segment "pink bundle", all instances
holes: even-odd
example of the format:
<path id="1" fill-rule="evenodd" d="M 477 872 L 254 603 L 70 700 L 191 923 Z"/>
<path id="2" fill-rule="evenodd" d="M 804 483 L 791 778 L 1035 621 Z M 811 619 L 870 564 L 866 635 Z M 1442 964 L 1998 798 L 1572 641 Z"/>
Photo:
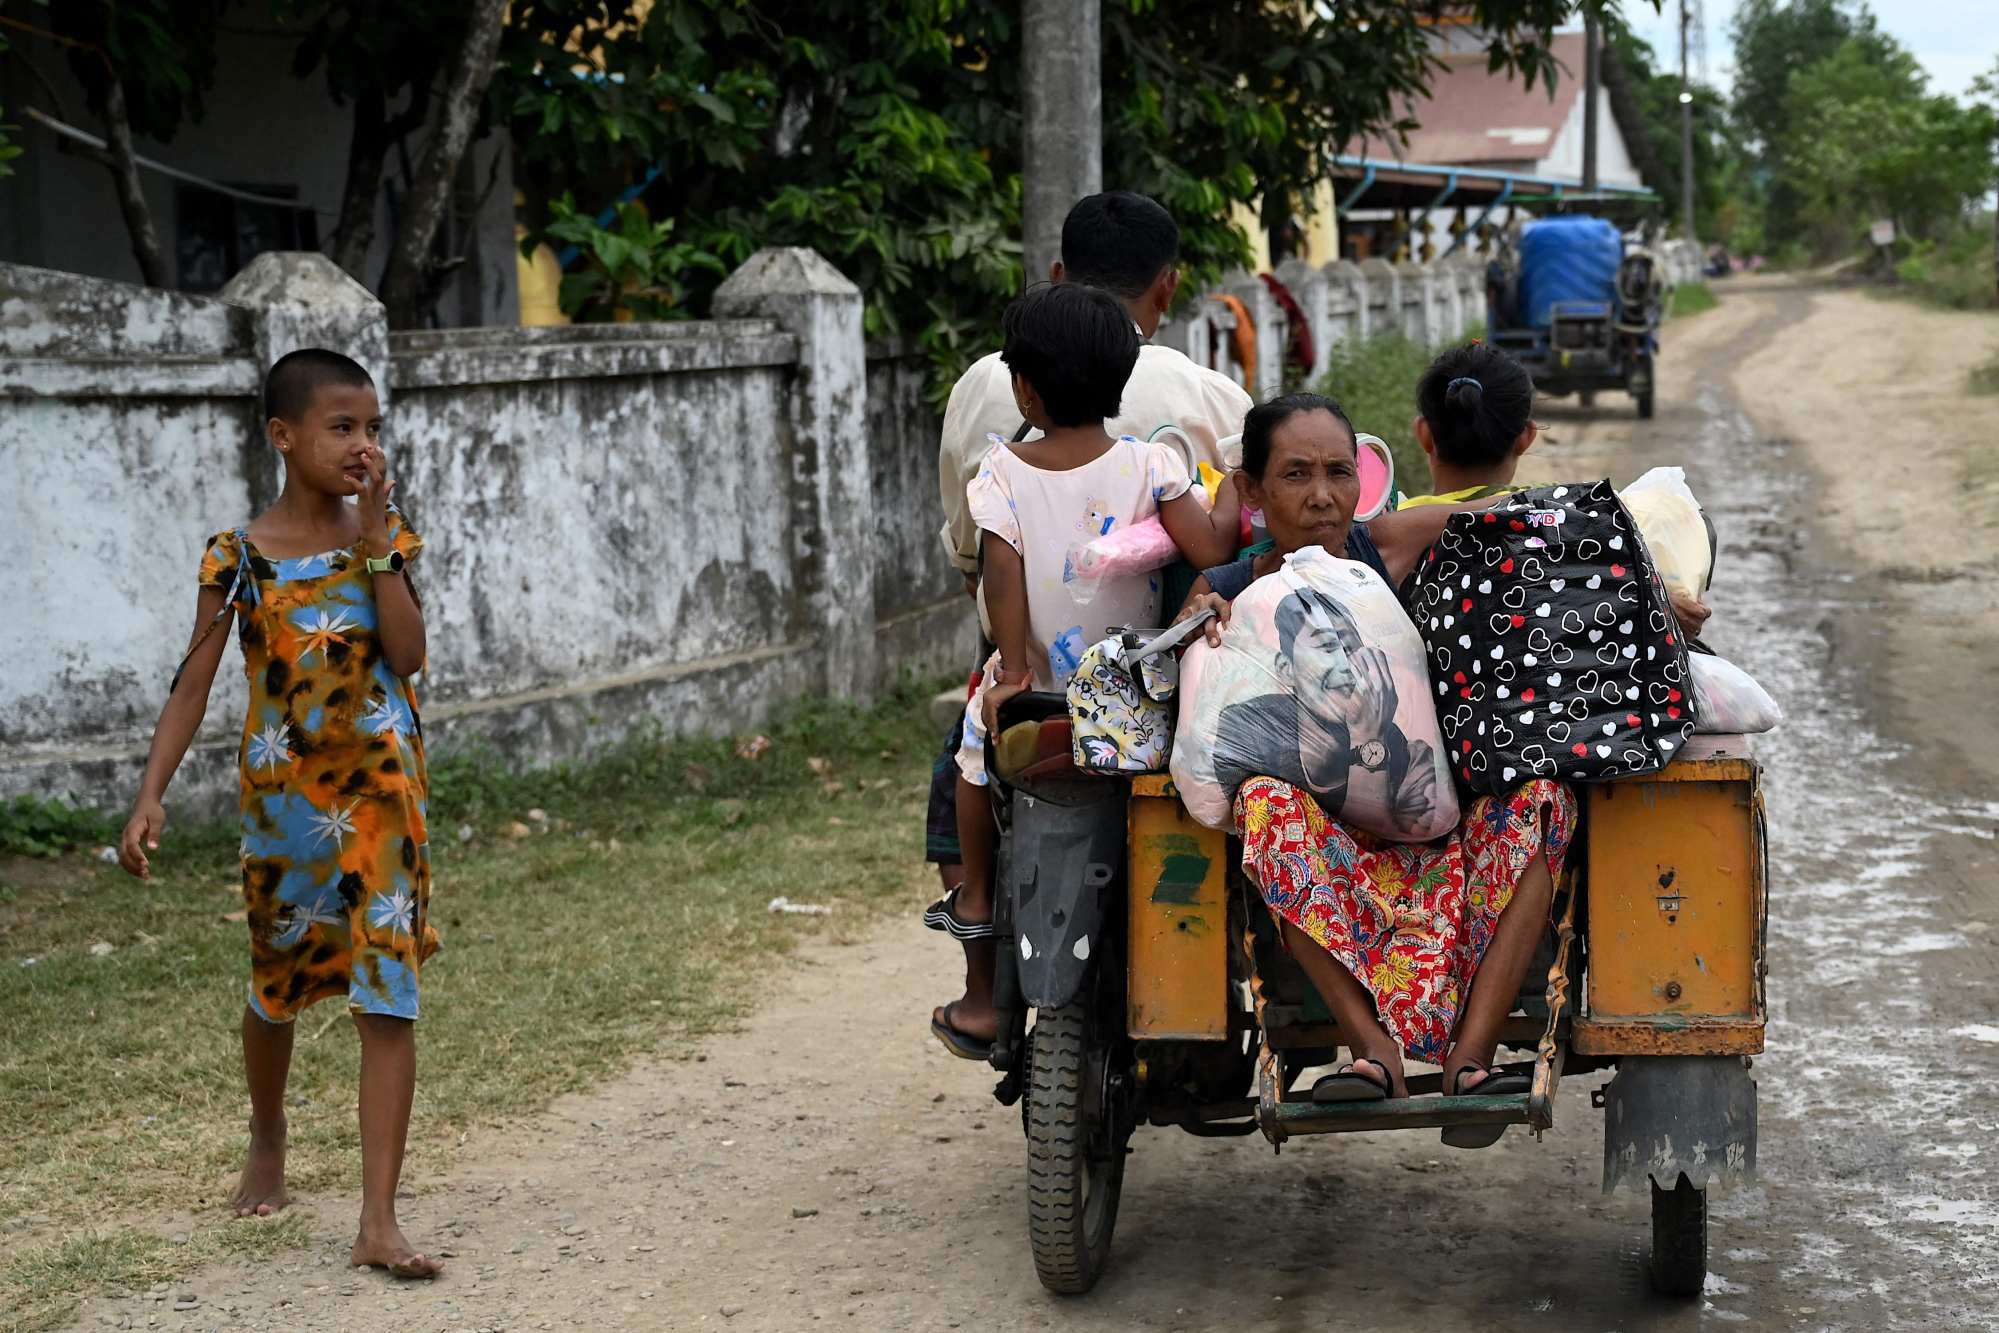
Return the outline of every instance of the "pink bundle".
<path id="1" fill-rule="evenodd" d="M 1177 547 L 1157 515 L 1114 531 L 1071 549 L 1065 562 L 1064 581 L 1078 605 L 1089 605 L 1104 579 L 1148 573 L 1168 565 L 1180 555 Z M 1387 445 L 1376 436 L 1362 433 L 1355 438 L 1362 491 L 1354 519 L 1361 523 L 1381 513 L 1393 492 L 1394 464 Z M 1251 544 L 1256 512 L 1242 508 L 1239 545 Z M 1212 506 L 1213 492 L 1197 484 L 1193 492 L 1208 508 Z M 1214 474 L 1218 486 L 1221 474 Z"/>
<path id="2" fill-rule="evenodd" d="M 1146 573 L 1162 568 L 1178 557 L 1180 551 L 1156 515 L 1071 549 L 1065 562 L 1064 581 L 1079 605 L 1089 605 L 1104 579 Z M 1246 509 L 1241 512 L 1239 543 L 1248 544 L 1251 532 L 1251 515 Z"/>

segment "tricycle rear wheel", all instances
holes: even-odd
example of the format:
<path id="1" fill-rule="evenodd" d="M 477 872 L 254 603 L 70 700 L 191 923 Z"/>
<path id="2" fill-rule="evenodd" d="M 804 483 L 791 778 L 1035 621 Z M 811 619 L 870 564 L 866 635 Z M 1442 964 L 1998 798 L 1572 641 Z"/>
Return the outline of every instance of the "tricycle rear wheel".
<path id="1" fill-rule="evenodd" d="M 1083 1294 L 1095 1286 L 1107 1263 L 1120 1198 L 1128 1127 L 1117 1128 L 1115 1107 L 1107 1105 L 1105 1073 L 1112 1049 L 1107 1042 L 1094 1051 L 1088 1003 L 1078 1002 L 1039 1011 L 1029 1038 L 1029 1086 L 1025 1111 L 1029 1161 L 1028 1204 L 1031 1249 L 1040 1282 L 1057 1294 Z"/>
<path id="2" fill-rule="evenodd" d="M 1656 1292 L 1670 1297 L 1690 1297 L 1702 1294 L 1705 1286 L 1708 1248 L 1706 1190 L 1695 1188 L 1683 1173 L 1672 1190 L 1662 1188 L 1655 1180 L 1651 1185 L 1653 1236 L 1649 1278 Z"/>

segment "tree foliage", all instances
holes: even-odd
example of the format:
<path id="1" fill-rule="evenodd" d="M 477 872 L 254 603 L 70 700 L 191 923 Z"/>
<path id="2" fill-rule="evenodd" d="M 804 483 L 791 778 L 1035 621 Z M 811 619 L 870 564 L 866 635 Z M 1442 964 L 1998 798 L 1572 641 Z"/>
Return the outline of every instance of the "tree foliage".
<path id="1" fill-rule="evenodd" d="M 216 76 L 216 40 L 225 0 L 75 0 L 49 8 L 51 30 L 66 40 L 68 63 L 84 91 L 91 114 L 105 116 L 114 81 L 121 85 L 131 132 L 161 142 L 170 142 L 184 123 L 202 120 Z"/>
<path id="2" fill-rule="evenodd" d="M 1015 7 L 972 0 L 821 0 L 808 6 L 765 0 L 659 0 L 639 20 L 627 0 L 519 0 L 494 95 L 515 136 L 523 192 L 534 201 L 572 198 L 585 210 L 640 198 L 689 257 L 674 310 L 699 314 L 716 280 L 694 257 L 716 256 L 732 267 L 761 245 L 793 244 L 817 247 L 867 294 L 870 333 L 912 335 L 935 362 L 942 382 L 989 344 L 998 306 L 1020 289 L 1020 34 Z M 1433 21 L 1466 11 L 1490 33 L 1488 60 L 1528 81 L 1553 81 L 1552 31 L 1577 13 L 1576 0 L 1481 0 L 1469 6 L 1438 0 L 1349 0 L 1338 5 L 1273 5 L 1261 0 L 1103 0 L 1104 181 L 1158 197 L 1181 223 L 1189 289 L 1248 258 L 1248 240 L 1230 219 L 1236 205 L 1303 195 L 1328 174 L 1333 156 L 1358 135 L 1404 128 L 1401 109 L 1437 69 Z M 579 312 L 608 317 L 598 284 Z M 573 236 L 581 225 L 573 211 L 559 224 Z M 1587 0 L 1591 10 L 1615 9 L 1615 0 Z"/>
<path id="3" fill-rule="evenodd" d="M 1787 87 L 1783 160 L 1805 224 L 1821 239 L 1821 250 L 1852 239 L 1856 226 L 1874 218 L 1893 218 L 1901 233 L 1932 240 L 1960 221 L 1971 203 L 1993 185 L 1993 116 L 1990 108 L 1928 93 L 1920 66 L 1905 52 L 1850 38 L 1825 59 L 1794 73 Z"/>
<path id="4" fill-rule="evenodd" d="M 1734 21 L 1737 74 L 1732 114 L 1740 135 L 1739 167 L 1723 172 L 1743 206 L 1738 246 L 1826 257 L 1860 245 L 1870 221 L 1890 217 L 1901 233 L 1920 241 L 1934 240 L 1962 223 L 1971 207 L 1995 185 L 1993 108 L 1933 93 L 1918 62 L 1877 24 L 1871 10 L 1857 0 L 1745 0 Z"/>

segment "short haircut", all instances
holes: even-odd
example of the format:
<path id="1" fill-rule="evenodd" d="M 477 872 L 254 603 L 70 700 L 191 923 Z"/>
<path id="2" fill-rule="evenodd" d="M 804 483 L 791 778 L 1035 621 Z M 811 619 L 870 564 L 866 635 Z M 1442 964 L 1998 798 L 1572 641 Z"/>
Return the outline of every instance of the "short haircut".
<path id="1" fill-rule="evenodd" d="M 374 381 L 364 367 L 345 355 L 324 348 L 303 348 L 291 352 L 278 359 L 266 376 L 263 391 L 264 418 L 300 422 L 310 407 L 313 397 L 322 388 L 330 385 L 374 389 Z"/>
<path id="2" fill-rule="evenodd" d="M 1118 416 L 1124 391 L 1142 346 L 1128 310 L 1102 290 L 1067 283 L 1057 286 L 1039 284 L 1011 303 L 1004 312 L 1002 360 L 1011 372 L 1024 378 L 1041 398 L 1052 424 L 1059 427 L 1083 426 Z"/>
<path id="3" fill-rule="evenodd" d="M 1180 236 L 1176 223 L 1162 206 L 1147 196 L 1127 191 L 1111 191 L 1085 197 L 1072 208 L 1065 219 L 1061 237 L 1061 255 L 1067 280 L 1103 289 L 1127 301 L 1144 293 L 1178 257 Z"/>
<path id="4" fill-rule="evenodd" d="M 1242 435 L 1242 467 L 1245 472 L 1261 481 L 1267 469 L 1273 438 L 1278 427 L 1295 415 L 1319 411 L 1327 412 L 1339 422 L 1357 449 L 1354 427 L 1341 405 L 1332 397 L 1310 392 L 1294 392 L 1254 406 L 1245 417 Z"/>
<path id="5" fill-rule="evenodd" d="M 1431 364 L 1417 384 L 1417 406 L 1430 427 L 1439 457 L 1459 467 L 1491 466 L 1504 460 L 1531 419 L 1535 395 L 1532 378 L 1516 358 L 1490 344 L 1473 343 L 1443 351 Z"/>

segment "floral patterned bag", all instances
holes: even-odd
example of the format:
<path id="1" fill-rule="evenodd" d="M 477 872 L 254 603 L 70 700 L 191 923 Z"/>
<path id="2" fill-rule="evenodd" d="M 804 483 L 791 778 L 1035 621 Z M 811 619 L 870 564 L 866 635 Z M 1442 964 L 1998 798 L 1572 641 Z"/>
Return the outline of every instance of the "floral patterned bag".
<path id="1" fill-rule="evenodd" d="M 1072 729 L 1072 760 L 1077 768 L 1096 772 L 1143 773 L 1165 771 L 1173 745 L 1173 702 L 1178 692 L 1179 660 L 1172 651 L 1196 633 L 1212 611 L 1180 623 L 1148 639 L 1142 632 L 1114 627 L 1108 636 L 1086 651 L 1066 690 Z"/>

